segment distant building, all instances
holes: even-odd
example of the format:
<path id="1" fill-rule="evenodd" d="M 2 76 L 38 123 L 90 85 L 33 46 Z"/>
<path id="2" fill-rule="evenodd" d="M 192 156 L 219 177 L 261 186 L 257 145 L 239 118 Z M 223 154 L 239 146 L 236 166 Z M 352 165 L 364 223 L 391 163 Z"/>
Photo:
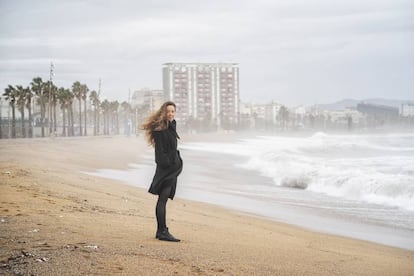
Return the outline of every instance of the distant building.
<path id="1" fill-rule="evenodd" d="M 185 123 L 194 120 L 204 121 L 221 126 L 226 125 L 230 126 L 238 123 L 240 111 L 239 86 L 239 69 L 236 63 L 165 63 L 163 67 L 163 86 L 165 99 L 174 101 L 177 105 L 177 121 L 181 121 Z"/>
<path id="2" fill-rule="evenodd" d="M 381 105 L 367 104 L 363 103 L 359 103 L 357 106 L 357 110 L 362 113 L 366 115 L 370 125 L 381 125 L 387 123 L 394 122 L 398 121 L 399 115 L 399 109 L 395 107 Z"/>
<path id="3" fill-rule="evenodd" d="M 257 118 L 265 120 L 266 116 L 266 105 L 264 104 L 252 104 L 251 107 L 251 111 L 254 118 Z"/>
<path id="4" fill-rule="evenodd" d="M 350 109 L 346 109 L 344 110 L 340 110 L 330 111 L 328 112 L 331 124 L 332 123 L 338 125 L 345 125 L 351 122 L 353 123 L 351 124 L 358 124 L 362 123 L 365 117 L 362 113 L 356 110 Z"/>
<path id="5" fill-rule="evenodd" d="M 272 102 L 270 103 L 265 105 L 264 115 L 265 121 L 270 123 L 274 125 L 276 125 L 278 120 L 279 111 L 282 105 L 274 102 Z"/>
<path id="6" fill-rule="evenodd" d="M 266 106 L 265 104 L 245 103 L 240 103 L 241 124 L 243 128 L 248 128 L 259 129 L 264 128 L 265 120 Z"/>
<path id="7" fill-rule="evenodd" d="M 142 107 L 146 107 L 148 108 L 148 112 L 152 112 L 158 109 L 163 103 L 165 101 L 164 96 L 163 90 L 159 89 L 154 89 L 144 88 L 134 92 L 131 98 L 131 105 L 133 106 Z"/>
<path id="8" fill-rule="evenodd" d="M 403 117 L 414 118 L 414 103 L 403 103 L 401 106 L 400 112 L 400 116 Z"/>

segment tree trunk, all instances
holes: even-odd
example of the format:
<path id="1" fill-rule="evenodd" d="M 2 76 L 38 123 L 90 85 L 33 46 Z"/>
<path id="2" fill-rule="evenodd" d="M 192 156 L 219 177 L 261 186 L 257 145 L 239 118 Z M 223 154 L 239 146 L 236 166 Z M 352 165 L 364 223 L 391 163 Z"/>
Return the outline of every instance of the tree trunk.
<path id="1" fill-rule="evenodd" d="M 45 137 L 45 131 L 44 127 L 45 119 L 45 107 L 43 102 L 43 98 L 42 96 L 40 105 L 41 109 L 41 120 L 40 125 L 41 123 L 41 133 L 42 137 Z"/>
<path id="2" fill-rule="evenodd" d="M 62 136 L 64 136 L 65 138 L 66 134 L 66 109 L 63 105 L 61 109 L 62 111 Z"/>
<path id="3" fill-rule="evenodd" d="M 74 121 L 73 112 L 73 108 L 72 103 L 69 107 L 69 112 L 68 116 L 70 119 L 70 123 L 68 123 L 69 128 L 68 132 L 70 132 L 69 136 L 74 136 Z"/>
<path id="4" fill-rule="evenodd" d="M 93 135 L 96 136 L 97 132 L 97 124 L 96 126 L 97 120 L 97 108 L 95 104 L 94 113 L 94 124 Z"/>
<path id="5" fill-rule="evenodd" d="M 81 113 L 82 115 L 81 108 L 81 98 L 79 98 L 79 135 L 82 136 L 82 118 Z"/>
<path id="6" fill-rule="evenodd" d="M 85 126 L 84 135 L 87 136 L 87 117 L 86 102 L 86 98 L 84 101 L 84 120 Z"/>
<path id="7" fill-rule="evenodd" d="M 12 105 L 12 128 L 11 130 L 12 138 L 16 138 L 16 126 L 15 111 L 15 107 L 16 106 Z"/>
<path id="8" fill-rule="evenodd" d="M 53 109 L 51 103 L 51 99 L 49 99 L 48 106 L 48 118 L 49 132 L 49 136 L 51 136 L 53 131 Z M 49 94 L 49 97 L 51 97 L 51 94 Z"/>
<path id="9" fill-rule="evenodd" d="M 56 104 L 56 99 L 54 99 L 53 104 L 53 118 L 54 116 L 53 123 L 53 129 L 54 133 L 57 133 L 57 119 L 56 108 L 57 102 Z"/>
<path id="10" fill-rule="evenodd" d="M 110 120 L 108 112 L 104 115 L 104 133 L 105 135 L 109 135 L 109 126 Z"/>
<path id="11" fill-rule="evenodd" d="M 104 112 L 103 117 L 103 134 L 106 135 L 106 115 Z"/>
<path id="12" fill-rule="evenodd" d="M 29 125 L 28 136 L 29 138 L 33 138 L 33 124 L 32 119 L 33 121 L 32 114 L 31 102 L 28 106 L 28 111 L 29 121 Z"/>
<path id="13" fill-rule="evenodd" d="M 115 115 L 115 118 L 116 122 L 115 120 L 116 130 L 116 134 L 118 135 L 120 134 L 119 123 L 119 116 L 118 111 Z"/>
<path id="14" fill-rule="evenodd" d="M 100 132 L 100 108 L 98 103 L 97 110 L 97 134 L 101 133 Z"/>
<path id="15" fill-rule="evenodd" d="M 73 108 L 72 105 L 70 110 L 71 112 L 71 135 L 74 136 L 75 136 L 75 132 L 74 121 L 74 115 Z"/>
<path id="16" fill-rule="evenodd" d="M 69 104 L 67 107 L 67 136 L 72 136 L 71 126 L 72 124 L 71 111 L 71 107 Z"/>
<path id="17" fill-rule="evenodd" d="M 23 106 L 20 110 L 21 116 L 21 127 L 22 137 L 25 138 L 26 138 L 24 117 L 24 108 Z"/>

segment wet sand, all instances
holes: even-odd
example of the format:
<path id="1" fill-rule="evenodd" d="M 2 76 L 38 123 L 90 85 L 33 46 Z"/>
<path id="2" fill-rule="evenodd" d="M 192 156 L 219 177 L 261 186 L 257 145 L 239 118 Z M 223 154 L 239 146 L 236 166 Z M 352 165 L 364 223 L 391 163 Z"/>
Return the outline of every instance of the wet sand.
<path id="1" fill-rule="evenodd" d="M 414 275 L 414 252 L 357 240 L 313 232 L 289 225 L 254 217 L 208 204 L 185 200 L 178 198 L 168 203 L 168 224 L 172 233 L 184 241 L 180 243 L 161 242 L 155 239 L 155 224 L 154 207 L 156 198 L 144 189 L 125 185 L 119 182 L 79 173 L 103 168 L 126 169 L 129 163 L 137 163 L 146 146 L 142 138 L 130 137 L 73 138 L 0 140 L 0 270 L 2 274 L 77 275 L 111 275 L 117 273 L 128 275 Z M 184 137 L 183 140 L 207 139 L 205 136 Z"/>

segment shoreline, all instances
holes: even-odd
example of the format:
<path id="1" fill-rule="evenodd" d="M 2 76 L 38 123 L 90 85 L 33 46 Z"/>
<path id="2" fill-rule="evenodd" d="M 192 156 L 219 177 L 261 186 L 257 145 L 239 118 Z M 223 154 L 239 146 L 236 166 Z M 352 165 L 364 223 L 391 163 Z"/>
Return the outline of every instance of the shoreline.
<path id="1" fill-rule="evenodd" d="M 0 213 L 1 241 L 0 258 L 1 270 L 6 273 L 41 274 L 105 274 L 122 273 L 128 275 L 196 274 L 207 275 L 299 275 L 303 274 L 332 275 L 370 275 L 387 274 L 410 275 L 414 270 L 414 252 L 367 242 L 304 230 L 298 227 L 251 216 L 209 204 L 190 201 L 179 198 L 169 202 L 167 218 L 171 232 L 184 241 L 178 244 L 160 242 L 154 238 L 155 228 L 154 209 L 156 198 L 144 190 L 115 181 L 77 173 L 101 168 L 126 169 L 129 163 L 137 163 L 146 146 L 141 138 L 131 137 L 84 137 L 87 139 L 64 139 L 58 138 L 33 141 L 25 139 L 0 141 L 1 208 Z"/>
<path id="2" fill-rule="evenodd" d="M 357 217 L 346 213 L 339 209 L 330 209 L 334 206 L 325 206 L 326 201 L 332 201 L 334 198 L 321 194 L 288 188 L 276 187 L 270 177 L 263 176 L 258 172 L 244 169 L 233 165 L 235 155 L 204 152 L 195 152 L 191 149 L 186 149 L 186 144 L 181 143 L 181 154 L 185 159 L 185 169 L 179 179 L 179 184 L 177 190 L 177 198 L 215 205 L 231 211 L 254 217 L 288 224 L 305 230 L 351 238 L 414 251 L 414 231 L 410 228 L 399 228 L 395 225 L 376 221 L 368 214 Z M 90 172 L 83 172 L 89 175 L 96 176 L 119 181 L 130 186 L 146 189 L 148 185 L 141 185 L 153 177 L 154 167 L 151 148 L 142 162 L 131 164 L 127 170 L 102 169 Z M 256 194 L 254 190 L 245 190 L 243 186 L 249 183 L 261 183 L 262 189 L 266 189 L 266 194 Z M 354 203 L 348 208 L 359 208 L 361 213 L 364 209 L 380 208 L 381 212 L 385 211 L 384 206 L 371 206 L 367 203 Z M 317 197 L 321 203 L 320 207 L 307 201 L 302 201 L 294 194 L 306 192 L 300 198 Z M 389 207 L 388 211 L 398 215 L 398 212 Z M 244 158 L 238 156 L 238 162 Z"/>

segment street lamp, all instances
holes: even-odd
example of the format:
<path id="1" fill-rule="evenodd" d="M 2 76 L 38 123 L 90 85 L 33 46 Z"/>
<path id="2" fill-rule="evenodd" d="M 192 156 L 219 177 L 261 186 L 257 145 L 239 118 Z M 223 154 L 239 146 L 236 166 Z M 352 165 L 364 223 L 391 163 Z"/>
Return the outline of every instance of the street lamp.
<path id="1" fill-rule="evenodd" d="M 50 77 L 49 94 L 49 102 L 48 100 L 49 110 L 48 114 L 49 120 L 49 136 L 53 135 L 52 134 L 52 127 L 53 129 L 52 120 L 52 106 L 51 102 L 52 92 L 53 81 L 54 71 L 54 66 L 52 62 L 51 61 L 50 70 Z"/>

